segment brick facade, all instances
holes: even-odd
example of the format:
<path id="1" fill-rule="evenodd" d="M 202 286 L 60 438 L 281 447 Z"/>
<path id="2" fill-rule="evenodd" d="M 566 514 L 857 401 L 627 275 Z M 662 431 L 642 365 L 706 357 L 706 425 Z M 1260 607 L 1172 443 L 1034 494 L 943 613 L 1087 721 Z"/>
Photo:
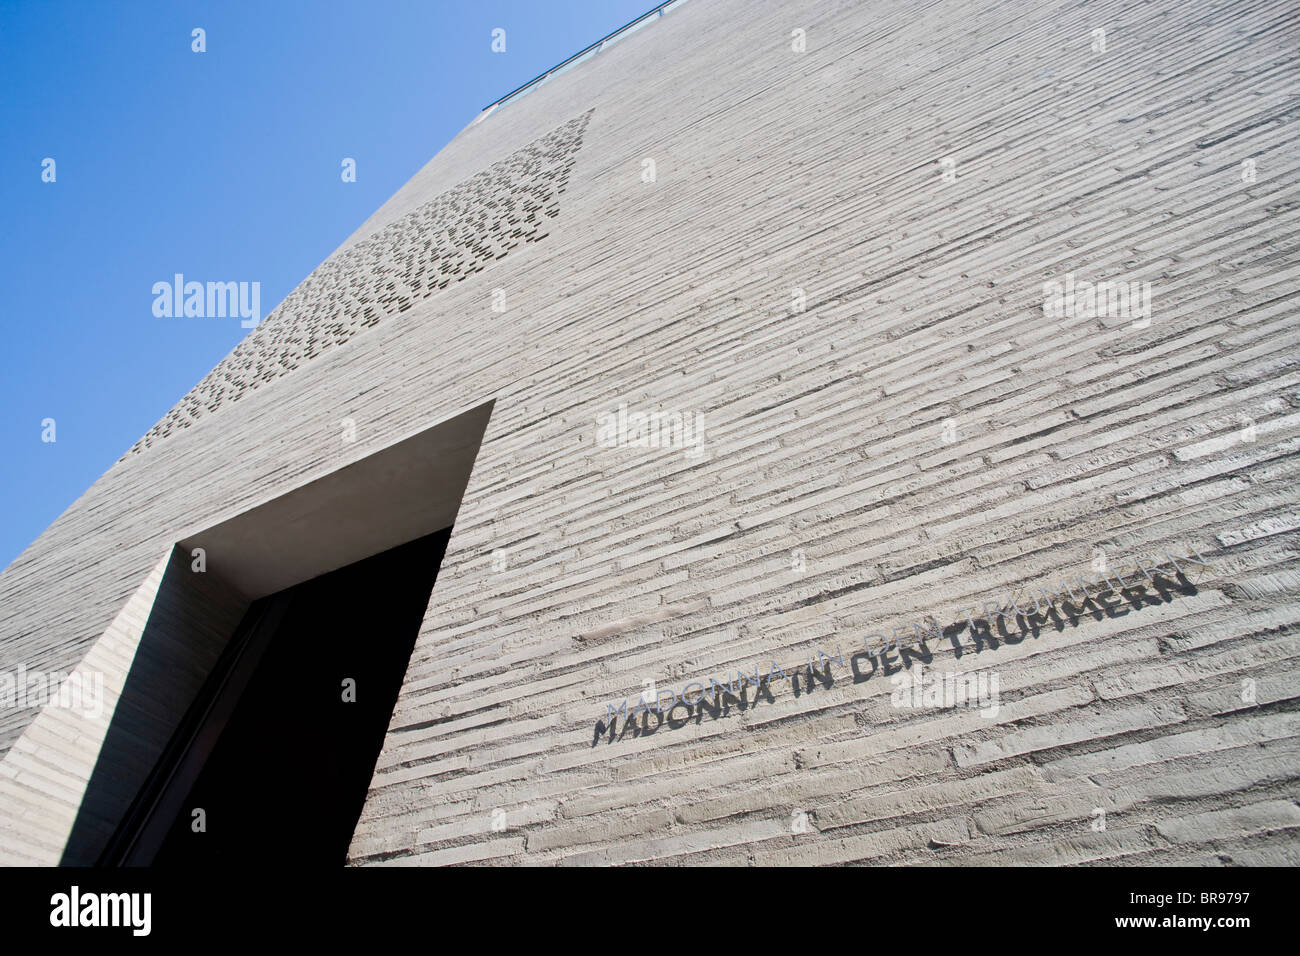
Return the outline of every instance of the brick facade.
<path id="1" fill-rule="evenodd" d="M 337 276 L 359 261 L 410 278 L 423 237 L 446 244 L 427 274 L 440 276 L 479 210 L 509 208 L 511 159 L 581 118 L 581 135 L 527 174 L 540 197 L 546 234 L 464 256 L 472 271 L 337 330 L 319 300 L 296 291 L 256 335 L 317 344 L 234 364 L 259 381 L 230 401 L 181 404 L 0 575 L 0 668 L 74 669 L 177 541 L 490 398 L 494 407 L 350 853 L 353 864 L 536 863 L 1300 863 L 1300 655 L 1297 557 L 1300 389 L 1294 232 L 1299 223 L 1294 12 L 1286 2 L 971 2 L 917 7 L 873 2 L 690 0 L 607 50 L 470 124 L 317 271 Z M 775 660 L 792 679 L 718 711 L 686 707 L 612 738 L 597 725 L 607 705 Z M 984 670 L 999 675 L 1000 712 L 895 706 L 895 678 L 923 655 L 928 672 Z M 701 451 L 598 442 L 599 421 L 620 407 L 702 421 Z M 1036 587 L 1116 571 L 1126 581 L 1075 614 L 981 618 L 985 601 L 1029 601 Z M 1045 285 L 1150 282 L 1150 315 L 1046 314 Z M 11 763 L 34 710 L 0 710 L 0 749 L 11 788 L 58 791 L 64 761 L 56 741 Z M 872 658 L 863 639 L 925 620 L 955 638 Z M 1136 558 L 1196 551 L 1206 561 L 1161 588 L 1140 582 Z M 840 647 L 829 681 L 792 676 L 799 661 Z M 25 826 L 21 813 L 0 830 L 1 845 Z M 339 441 L 341 419 L 355 420 L 356 442 Z M 428 210 L 466 218 L 432 224 Z"/>

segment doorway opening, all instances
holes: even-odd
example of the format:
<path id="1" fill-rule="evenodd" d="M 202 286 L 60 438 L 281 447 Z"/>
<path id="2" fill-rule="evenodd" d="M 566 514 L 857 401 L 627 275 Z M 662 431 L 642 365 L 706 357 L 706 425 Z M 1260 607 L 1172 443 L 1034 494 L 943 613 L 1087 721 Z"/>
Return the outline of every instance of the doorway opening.
<path id="1" fill-rule="evenodd" d="M 260 863 L 327 866 L 343 865 L 450 534 L 445 529 L 254 601 L 99 861 L 103 865 L 211 866 L 221 868 Z"/>
<path id="2" fill-rule="evenodd" d="M 115 632 L 106 653 L 131 662 L 105 691 L 110 704 L 82 763 L 71 769 L 81 794 L 61 852 L 61 864 L 76 866 L 259 860 L 279 856 L 298 862 L 343 861 L 435 580 L 492 412 L 491 399 L 430 425 L 211 525 L 178 534 L 169 554 L 137 588 L 135 616 Z M 180 838 L 179 822 L 187 835 L 214 837 L 203 843 Z"/>

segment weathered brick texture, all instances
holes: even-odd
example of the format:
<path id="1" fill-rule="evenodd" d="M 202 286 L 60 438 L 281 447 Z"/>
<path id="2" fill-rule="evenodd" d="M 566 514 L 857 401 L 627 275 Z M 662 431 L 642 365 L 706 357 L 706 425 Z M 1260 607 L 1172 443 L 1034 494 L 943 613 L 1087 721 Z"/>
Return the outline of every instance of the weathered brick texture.
<path id="1" fill-rule="evenodd" d="M 544 241 L 528 242 L 264 383 L 155 437 L 114 466 L 0 577 L 0 665 L 74 667 L 174 542 L 491 397 L 495 406 L 350 851 L 353 864 L 908 863 L 1300 863 L 1300 560 L 1300 324 L 1296 320 L 1300 200 L 1294 5 L 1280 0 L 1060 3 L 695 0 L 466 128 L 334 254 L 337 264 L 520 150 L 589 113 Z M 1131 579 L 1133 557 L 1195 548 L 1213 568 L 1187 571 L 1194 588 L 1155 590 L 973 637 L 964 613 L 1106 566 Z M 713 714 L 700 707 L 649 733 L 595 736 L 605 704 L 775 661 L 785 669 L 840 644 L 847 666 L 832 665 L 833 684 L 785 682 Z M 932 616 L 958 640 L 929 643 L 929 672 L 988 670 L 1000 677 L 1000 712 L 894 707 L 890 674 L 864 654 L 863 639 Z M 703 417 L 703 452 L 600 445 L 599 419 L 620 406 Z M 1045 282 L 1150 282 L 1151 319 L 1045 315 Z M 0 712 L 0 747 L 10 748 L 34 715 Z M 358 423 L 356 444 L 338 441 L 344 416 Z"/>

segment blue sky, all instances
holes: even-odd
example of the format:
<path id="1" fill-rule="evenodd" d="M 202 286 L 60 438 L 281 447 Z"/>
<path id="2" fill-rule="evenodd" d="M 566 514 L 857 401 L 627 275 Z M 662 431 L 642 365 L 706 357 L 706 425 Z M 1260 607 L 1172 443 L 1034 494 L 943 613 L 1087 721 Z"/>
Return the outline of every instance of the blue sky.
<path id="1" fill-rule="evenodd" d="M 4 281 L 0 309 L 0 447 L 7 453 L 0 474 L 0 566 L 7 565 L 247 334 L 237 319 L 171 319 L 154 317 L 152 285 L 179 272 L 196 280 L 260 281 L 263 317 L 486 105 L 649 9 L 655 0 L 478 0 L 472 3 L 326 0 L 190 3 L 186 2 L 0 0 L 0 276 Z M 357 182 L 341 182 L 342 158 L 356 159 Z M 493 29 L 506 30 L 506 53 L 491 51 Z M 191 51 L 195 27 L 206 30 L 206 53 Z M 54 158 L 55 182 L 42 182 L 43 159 Z M 54 442 L 42 441 L 44 419 L 55 420 Z"/>

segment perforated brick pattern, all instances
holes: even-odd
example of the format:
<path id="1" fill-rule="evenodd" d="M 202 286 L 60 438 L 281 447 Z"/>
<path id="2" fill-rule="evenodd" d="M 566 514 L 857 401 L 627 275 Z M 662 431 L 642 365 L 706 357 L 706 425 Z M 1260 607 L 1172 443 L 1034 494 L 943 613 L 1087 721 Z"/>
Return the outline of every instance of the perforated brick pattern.
<path id="1" fill-rule="evenodd" d="M 136 454 L 262 384 L 282 376 L 389 317 L 407 311 L 412 304 L 469 277 L 522 244 L 541 241 L 548 235 L 546 221 L 559 215 L 559 203 L 590 115 L 588 111 L 375 233 L 325 261 L 128 452 Z"/>

